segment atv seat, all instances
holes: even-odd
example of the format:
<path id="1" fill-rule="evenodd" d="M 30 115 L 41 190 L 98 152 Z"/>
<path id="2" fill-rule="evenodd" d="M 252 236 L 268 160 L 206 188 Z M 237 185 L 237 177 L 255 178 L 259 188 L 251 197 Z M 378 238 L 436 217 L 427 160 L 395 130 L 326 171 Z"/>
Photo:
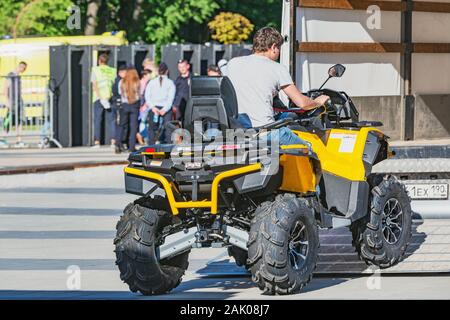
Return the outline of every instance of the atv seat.
<path id="1" fill-rule="evenodd" d="M 230 128 L 237 128 L 241 127 L 237 119 L 238 115 L 238 107 L 236 93 L 229 77 L 212 77 L 201 76 L 192 78 L 191 87 L 191 94 L 185 110 L 184 128 L 193 133 L 195 125 L 195 130 L 199 130 L 198 126 L 200 123 L 202 132 L 204 132 L 208 129 L 217 129 L 221 131 Z"/>

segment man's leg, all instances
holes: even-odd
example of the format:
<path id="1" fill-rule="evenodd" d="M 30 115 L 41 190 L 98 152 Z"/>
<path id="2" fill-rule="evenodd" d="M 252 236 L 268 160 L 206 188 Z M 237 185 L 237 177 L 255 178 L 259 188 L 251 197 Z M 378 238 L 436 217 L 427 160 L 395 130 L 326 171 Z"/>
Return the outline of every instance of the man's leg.
<path id="1" fill-rule="evenodd" d="M 129 150 L 134 152 L 135 150 L 138 128 L 138 126 L 139 108 L 131 105 L 128 107 L 130 108 L 129 113 L 130 132 L 129 139 Z"/>
<path id="2" fill-rule="evenodd" d="M 183 99 L 180 104 L 177 110 L 176 116 L 177 116 L 176 120 L 181 121 L 181 123 L 184 123 L 184 116 L 186 107 L 186 103 Z"/>
<path id="3" fill-rule="evenodd" d="M 242 114 L 238 114 L 238 120 L 244 129 L 247 129 L 252 128 L 252 124 L 250 119 L 249 116 L 245 113 L 240 113 Z"/>
<path id="4" fill-rule="evenodd" d="M 110 128 L 110 133 L 111 145 L 113 145 L 115 144 L 116 130 L 116 114 L 117 110 L 115 104 L 111 104 L 111 109 L 106 111 L 106 115 Z"/>
<path id="5" fill-rule="evenodd" d="M 123 104 L 119 110 L 120 114 L 119 127 L 120 129 L 118 134 L 117 137 L 122 137 L 125 131 L 127 130 L 129 122 L 128 119 L 127 109 L 125 105 L 124 106 Z M 123 142 L 119 139 L 116 143 L 117 143 L 121 145 L 122 143 Z"/>
<path id="6" fill-rule="evenodd" d="M 158 127 L 158 123 L 155 123 L 153 120 L 154 113 L 151 111 L 149 111 L 147 120 L 148 124 L 148 144 L 150 145 L 155 144 L 156 132 L 156 131 Z"/>
<path id="7" fill-rule="evenodd" d="M 173 115 L 172 111 L 168 111 L 163 117 L 163 126 L 162 139 L 163 143 L 169 144 L 172 143 L 171 138 L 172 133 L 174 130 L 173 126 L 171 126 L 171 123 Z"/>
<path id="8" fill-rule="evenodd" d="M 99 100 L 94 101 L 94 141 L 96 145 L 100 144 L 101 135 L 101 131 L 102 117 L 104 109 Z"/>
<path id="9" fill-rule="evenodd" d="M 288 128 L 284 127 L 281 128 L 276 130 L 272 130 L 269 134 L 268 138 L 270 141 L 273 137 L 273 139 L 278 140 L 279 145 L 292 145 L 299 144 L 308 146 L 311 152 L 311 144 L 308 142 L 302 139 L 294 133 Z"/>

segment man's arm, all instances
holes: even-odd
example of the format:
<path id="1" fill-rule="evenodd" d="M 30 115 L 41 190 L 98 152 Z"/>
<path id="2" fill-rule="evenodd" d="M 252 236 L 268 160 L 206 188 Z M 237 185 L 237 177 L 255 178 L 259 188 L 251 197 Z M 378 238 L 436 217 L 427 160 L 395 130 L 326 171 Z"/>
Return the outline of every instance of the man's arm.
<path id="1" fill-rule="evenodd" d="M 92 81 L 93 89 L 95 91 L 96 95 L 99 99 L 102 99 L 101 95 L 100 97 L 100 92 L 98 88 L 97 81 Z"/>
<path id="2" fill-rule="evenodd" d="M 180 86 L 179 81 L 178 78 L 175 82 L 176 91 L 175 96 L 175 98 L 173 102 L 173 108 L 174 106 L 177 110 L 178 112 L 178 109 L 181 103 L 182 98 L 182 94 L 181 85 Z"/>
<path id="3" fill-rule="evenodd" d="M 91 72 L 91 79 L 92 87 L 98 98 L 98 99 L 102 99 L 102 96 L 101 98 L 100 93 L 97 82 L 97 79 L 94 67 Z"/>
<path id="4" fill-rule="evenodd" d="M 295 105 L 305 110 L 310 110 L 321 106 L 325 104 L 329 97 L 325 95 L 322 95 L 313 100 L 306 96 L 301 93 L 294 84 L 290 84 L 281 88 Z"/>
<path id="5" fill-rule="evenodd" d="M 168 93 L 166 102 L 164 104 L 163 108 L 160 113 L 162 115 L 163 115 L 169 111 L 171 110 L 173 102 L 174 101 L 176 88 L 174 84 L 170 82 L 168 84 Z"/>

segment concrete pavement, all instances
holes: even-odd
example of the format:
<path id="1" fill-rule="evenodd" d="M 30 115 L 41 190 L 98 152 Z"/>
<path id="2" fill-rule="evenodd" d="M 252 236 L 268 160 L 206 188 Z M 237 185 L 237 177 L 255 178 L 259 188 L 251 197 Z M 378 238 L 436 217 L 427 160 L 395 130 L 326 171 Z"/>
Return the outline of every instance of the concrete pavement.
<path id="1" fill-rule="evenodd" d="M 16 174 L 37 172 L 65 170 L 72 170 L 76 168 L 104 165 L 125 164 L 128 156 L 126 153 L 115 155 L 114 149 L 109 146 L 103 146 L 99 148 L 83 147 L 79 147 L 59 149 L 55 148 L 47 149 L 8 149 L 0 150 L 0 175 L 5 174 Z"/>

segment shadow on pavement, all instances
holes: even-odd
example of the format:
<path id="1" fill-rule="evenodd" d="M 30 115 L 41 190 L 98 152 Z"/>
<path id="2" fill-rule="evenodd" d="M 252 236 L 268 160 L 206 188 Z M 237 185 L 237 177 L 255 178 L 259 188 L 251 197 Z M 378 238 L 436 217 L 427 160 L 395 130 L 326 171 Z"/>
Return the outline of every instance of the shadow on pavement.
<path id="1" fill-rule="evenodd" d="M 228 259 L 212 262 L 196 272 L 198 275 L 203 276 L 199 279 L 195 279 L 181 283 L 175 291 L 184 290 L 189 290 L 205 288 L 212 288 L 217 287 L 223 290 L 234 290 L 254 288 L 257 289 L 257 285 L 251 281 L 251 276 L 250 272 L 246 271 L 244 267 L 238 267 L 234 262 Z M 315 278 L 316 274 L 312 280 L 299 294 L 307 292 L 310 292 L 333 286 L 348 281 L 344 278 L 329 278 L 321 277 Z M 217 280 L 218 277 L 223 278 L 223 280 Z M 224 279 L 227 277 L 232 277 L 232 279 Z M 257 290 L 262 294 L 262 291 Z"/>

